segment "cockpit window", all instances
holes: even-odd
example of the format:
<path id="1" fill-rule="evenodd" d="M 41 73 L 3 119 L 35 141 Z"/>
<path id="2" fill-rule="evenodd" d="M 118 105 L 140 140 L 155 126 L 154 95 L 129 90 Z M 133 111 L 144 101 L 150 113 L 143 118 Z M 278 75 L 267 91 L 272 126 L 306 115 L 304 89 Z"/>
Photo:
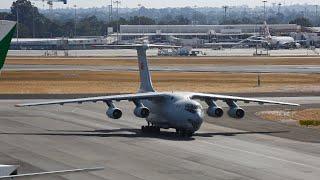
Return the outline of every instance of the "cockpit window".
<path id="1" fill-rule="evenodd" d="M 186 104 L 185 106 L 185 110 L 192 113 L 196 113 L 199 108 L 200 110 L 200 106 L 193 104 Z"/>

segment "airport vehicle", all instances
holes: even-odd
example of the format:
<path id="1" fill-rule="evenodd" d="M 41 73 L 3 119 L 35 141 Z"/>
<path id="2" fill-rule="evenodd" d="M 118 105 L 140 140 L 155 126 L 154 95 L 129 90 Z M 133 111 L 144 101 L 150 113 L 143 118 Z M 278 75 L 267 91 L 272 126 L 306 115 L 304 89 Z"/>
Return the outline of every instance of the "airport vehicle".
<path id="1" fill-rule="evenodd" d="M 203 122 L 204 112 L 202 105 L 198 101 L 205 101 L 209 107 L 207 111 L 207 114 L 212 117 L 222 117 L 224 113 L 223 109 L 216 104 L 216 101 L 220 100 L 225 102 L 229 106 L 228 115 L 233 118 L 240 119 L 245 116 L 245 111 L 236 104 L 239 101 L 247 103 L 253 102 L 261 104 L 276 104 L 283 105 L 300 106 L 297 104 L 248 98 L 221 95 L 217 94 L 211 94 L 187 92 L 156 92 L 153 87 L 147 61 L 146 51 L 150 48 L 173 48 L 172 46 L 144 44 L 135 44 L 133 45 L 117 45 L 116 47 L 124 49 L 136 49 L 138 54 L 138 61 L 140 76 L 140 88 L 138 92 L 134 94 L 116 95 L 84 98 L 34 103 L 20 104 L 15 105 L 18 107 L 52 105 L 62 105 L 72 103 L 76 103 L 81 104 L 87 102 L 104 102 L 108 107 L 105 114 L 110 118 L 114 119 L 118 119 L 122 117 L 122 112 L 113 102 L 126 100 L 135 104 L 134 115 L 137 117 L 146 119 L 148 126 L 141 126 L 142 132 L 159 132 L 161 128 L 167 129 L 172 128 L 176 129 L 177 134 L 181 136 L 192 136 L 200 127 Z M 97 47 L 114 47 L 114 46 L 105 45 Z"/>
<path id="2" fill-rule="evenodd" d="M 18 173 L 18 167 L 20 166 L 14 165 L 0 165 L 0 180 L 5 179 L 9 180 L 16 179 L 22 179 L 35 177 L 42 176 L 54 175 L 61 174 L 67 174 L 79 172 L 86 172 L 93 171 L 102 170 L 105 168 L 99 167 L 92 168 L 74 169 L 69 170 L 53 171 L 43 172 L 37 173 L 19 174 Z"/>
<path id="3" fill-rule="evenodd" d="M 0 23 L 0 72 L 3 67 L 7 54 L 8 50 L 10 46 L 11 40 L 15 31 L 16 26 L 16 22 L 10 21 L 1 20 Z"/>

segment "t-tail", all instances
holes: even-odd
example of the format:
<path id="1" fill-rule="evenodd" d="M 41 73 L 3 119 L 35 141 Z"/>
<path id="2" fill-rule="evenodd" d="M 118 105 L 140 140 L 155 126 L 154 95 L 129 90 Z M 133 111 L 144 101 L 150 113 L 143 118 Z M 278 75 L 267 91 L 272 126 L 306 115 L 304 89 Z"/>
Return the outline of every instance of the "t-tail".
<path id="1" fill-rule="evenodd" d="M 16 26 L 16 22 L 10 21 L 1 20 L 0 23 L 0 70 L 2 69 L 7 55 L 8 50 L 10 46 L 11 40 L 15 31 Z"/>
<path id="2" fill-rule="evenodd" d="M 138 63 L 140 75 L 140 88 L 138 92 L 140 93 L 149 92 L 155 92 L 155 91 L 153 87 L 150 73 L 148 65 L 147 55 L 146 54 L 147 47 L 141 46 L 142 47 L 137 47 L 138 59 Z"/>
<path id="3" fill-rule="evenodd" d="M 180 48 L 180 46 L 164 45 L 149 44 L 143 43 L 145 44 L 135 44 L 115 45 L 95 45 L 92 47 L 101 48 L 108 48 L 115 49 L 113 48 L 120 49 L 135 49 L 137 50 L 138 58 L 138 62 L 140 77 L 140 87 L 138 91 L 138 93 L 155 92 L 155 91 L 153 87 L 150 73 L 148 65 L 147 55 L 146 52 L 148 49 L 155 48 Z"/>

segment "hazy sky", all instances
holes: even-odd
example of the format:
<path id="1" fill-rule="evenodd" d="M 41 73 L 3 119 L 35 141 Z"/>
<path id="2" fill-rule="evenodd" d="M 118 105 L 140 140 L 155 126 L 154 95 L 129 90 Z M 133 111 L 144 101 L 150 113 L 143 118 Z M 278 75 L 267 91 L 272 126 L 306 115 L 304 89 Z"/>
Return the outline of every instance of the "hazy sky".
<path id="1" fill-rule="evenodd" d="M 166 7 L 178 7 L 193 6 L 197 5 L 199 7 L 203 7 L 207 6 L 212 7 L 220 7 L 223 5 L 235 6 L 240 5 L 247 5 L 251 7 L 258 6 L 262 5 L 262 1 L 258 0 L 192 0 L 194 1 L 188 0 L 121 0 L 121 7 L 137 7 L 139 3 L 147 7 L 153 7 L 157 8 Z M 68 0 L 69 3 L 67 5 L 63 5 L 63 3 L 54 3 L 54 7 L 64 8 L 73 7 L 74 4 L 77 4 L 77 6 L 85 8 L 86 7 L 99 7 L 104 6 L 110 3 L 110 0 Z M 273 3 L 278 3 L 280 2 L 284 4 L 293 4 L 297 3 L 304 4 L 306 3 L 313 4 L 317 3 L 320 4 L 319 0 L 269 0 L 268 3 L 270 5 Z M 0 8 L 9 8 L 14 0 L 0 0 Z M 48 6 L 41 2 L 43 0 L 35 0 L 37 7 L 42 8 L 48 8 Z"/>

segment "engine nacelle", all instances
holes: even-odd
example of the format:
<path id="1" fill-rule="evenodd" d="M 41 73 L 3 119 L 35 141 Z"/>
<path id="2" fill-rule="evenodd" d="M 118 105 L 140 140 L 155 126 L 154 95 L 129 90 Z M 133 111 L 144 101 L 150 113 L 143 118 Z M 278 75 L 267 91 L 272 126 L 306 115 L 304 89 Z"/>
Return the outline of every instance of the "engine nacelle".
<path id="1" fill-rule="evenodd" d="M 241 108 L 237 107 L 233 107 L 229 109 L 228 114 L 230 117 L 238 119 L 242 119 L 245 115 L 245 111 Z"/>
<path id="2" fill-rule="evenodd" d="M 214 117 L 219 118 L 223 116 L 224 112 L 222 108 L 215 106 L 210 106 L 207 111 L 207 113 L 210 117 Z"/>
<path id="3" fill-rule="evenodd" d="M 122 111 L 119 109 L 115 107 L 110 107 L 107 111 L 106 113 L 109 118 L 116 119 L 120 119 L 122 116 Z"/>
<path id="4" fill-rule="evenodd" d="M 135 108 L 134 111 L 135 116 L 139 117 L 140 118 L 147 118 L 149 116 L 150 112 L 150 111 L 147 107 L 141 106 L 139 106 Z"/>

